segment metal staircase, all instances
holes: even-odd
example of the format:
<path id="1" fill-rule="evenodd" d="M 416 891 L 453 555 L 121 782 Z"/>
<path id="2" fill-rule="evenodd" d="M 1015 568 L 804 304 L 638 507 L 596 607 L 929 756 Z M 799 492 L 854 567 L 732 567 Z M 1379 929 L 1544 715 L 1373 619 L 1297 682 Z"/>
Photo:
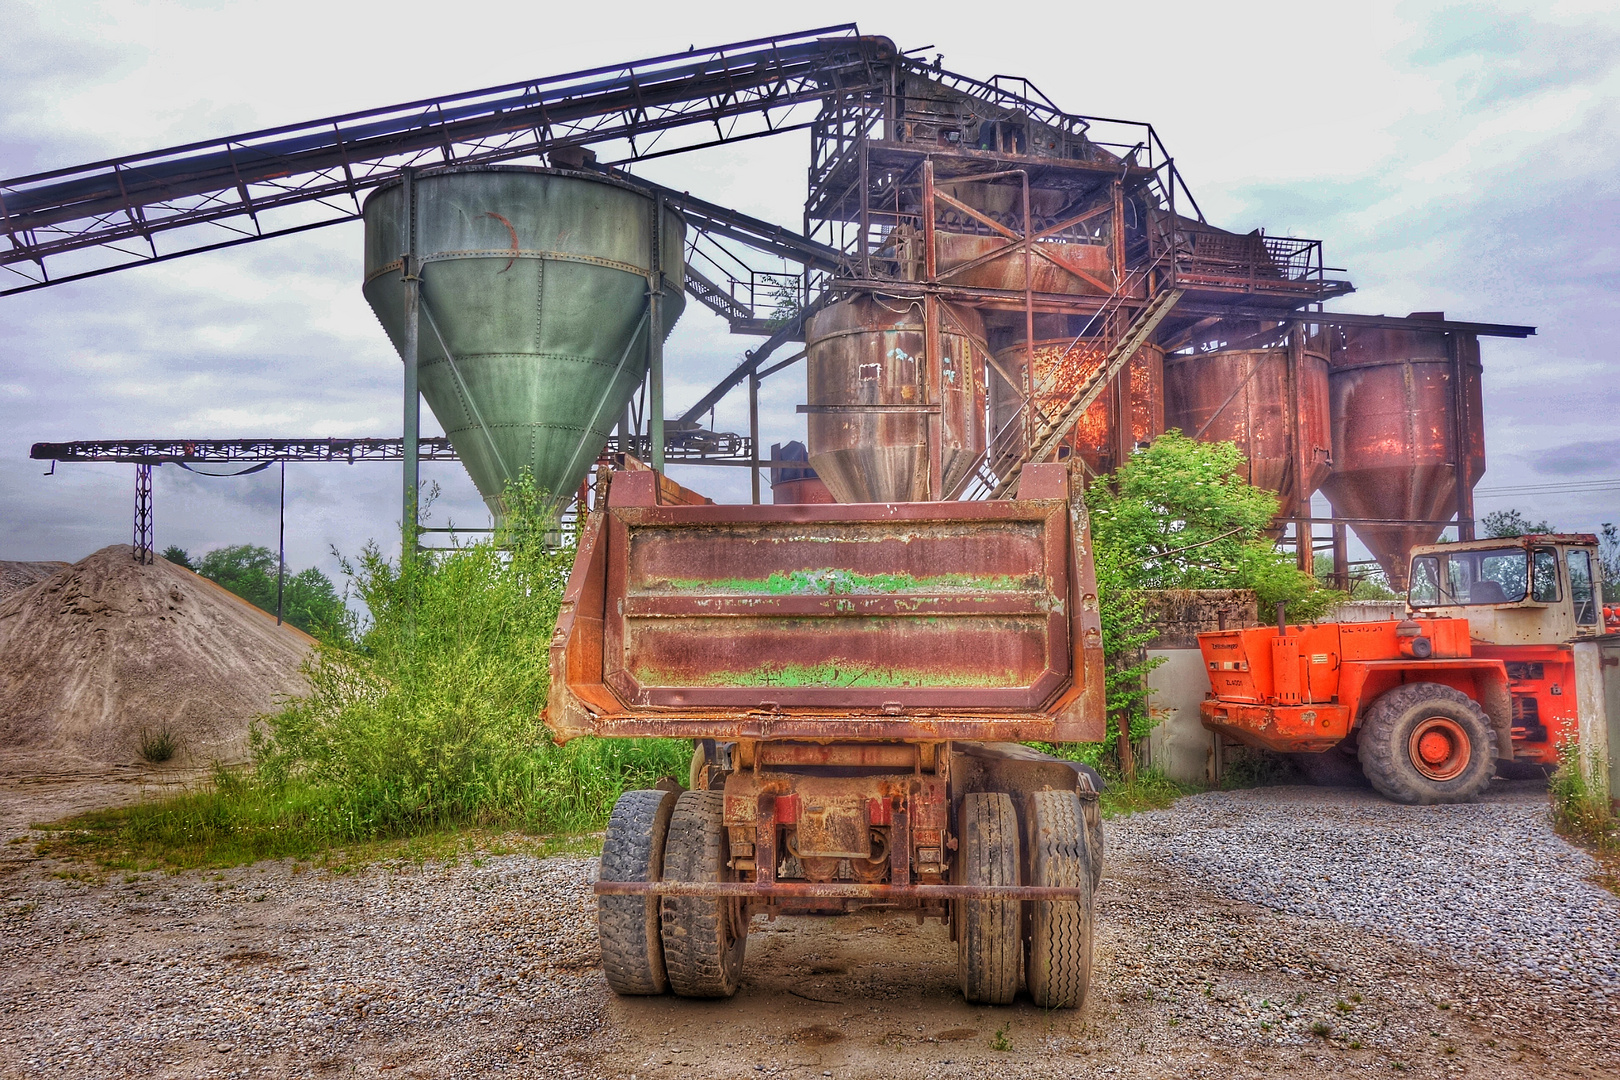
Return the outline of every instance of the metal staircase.
<path id="1" fill-rule="evenodd" d="M 1025 448 L 1020 448 L 1017 440 L 998 433 L 974 470 L 970 471 L 947 498 L 1004 499 L 1015 487 L 1025 464 L 1050 457 L 1112 380 L 1120 375 L 1139 349 L 1148 342 L 1160 323 L 1182 297 L 1184 290 L 1170 289 L 1156 295 L 1138 314 L 1098 367 L 1076 390 L 1069 400 L 1053 415 L 1043 418 Z M 1126 290 L 1121 288 L 1110 301 L 1123 297 Z M 1144 268 L 1139 274 L 1147 274 L 1152 268 Z"/>

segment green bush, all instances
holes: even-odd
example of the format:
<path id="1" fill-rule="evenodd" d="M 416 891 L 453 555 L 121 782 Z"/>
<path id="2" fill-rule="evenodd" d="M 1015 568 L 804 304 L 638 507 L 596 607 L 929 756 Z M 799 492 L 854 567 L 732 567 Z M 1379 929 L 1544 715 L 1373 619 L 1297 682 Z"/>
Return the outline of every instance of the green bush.
<path id="1" fill-rule="evenodd" d="M 564 833 L 599 828 L 622 790 L 688 774 L 691 741 L 578 739 L 561 746 L 551 741 L 541 719 L 549 687 L 549 644 L 574 551 L 544 546 L 550 522 L 537 495 L 519 483 L 507 494 L 509 524 L 497 538 L 394 563 L 371 544 L 342 568 L 371 617 L 357 639 L 324 641 L 307 667 L 312 693 L 286 702 L 254 731 L 254 767 L 240 774 L 218 772 L 211 791 L 95 816 L 81 824 L 99 848 L 184 865 L 228 864 L 464 826 Z"/>

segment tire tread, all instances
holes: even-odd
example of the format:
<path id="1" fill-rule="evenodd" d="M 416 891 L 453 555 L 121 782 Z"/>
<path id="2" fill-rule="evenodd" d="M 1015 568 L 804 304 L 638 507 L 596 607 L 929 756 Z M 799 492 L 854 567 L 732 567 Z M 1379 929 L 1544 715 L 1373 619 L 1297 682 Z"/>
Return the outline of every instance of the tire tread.
<path id="1" fill-rule="evenodd" d="M 658 901 L 656 897 L 602 896 L 597 899 L 598 935 L 604 974 L 611 989 L 620 995 L 654 995 L 664 993 L 668 986 L 659 928 Z M 661 879 L 665 837 L 676 799 L 675 793 L 661 790 L 635 790 L 622 793 L 611 812 L 600 864 L 600 879 L 608 881 L 649 881 Z"/>

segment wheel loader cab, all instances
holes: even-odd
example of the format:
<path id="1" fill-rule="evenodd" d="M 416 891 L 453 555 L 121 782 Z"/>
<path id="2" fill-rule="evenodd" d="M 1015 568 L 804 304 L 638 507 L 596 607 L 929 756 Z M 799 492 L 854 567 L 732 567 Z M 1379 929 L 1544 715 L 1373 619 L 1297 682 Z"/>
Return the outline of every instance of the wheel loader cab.
<path id="1" fill-rule="evenodd" d="M 1542 534 L 1517 537 L 1432 545 L 1414 549 L 1411 559 L 1408 604 L 1416 616 L 1466 618 L 1473 642 L 1492 645 L 1555 645 L 1604 632 L 1597 540 L 1592 534 Z"/>

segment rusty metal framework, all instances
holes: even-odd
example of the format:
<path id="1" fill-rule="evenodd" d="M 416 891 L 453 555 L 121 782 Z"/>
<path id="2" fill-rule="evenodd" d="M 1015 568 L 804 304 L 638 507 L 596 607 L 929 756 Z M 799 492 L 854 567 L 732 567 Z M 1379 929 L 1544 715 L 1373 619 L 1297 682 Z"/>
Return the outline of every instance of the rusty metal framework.
<path id="1" fill-rule="evenodd" d="M 1164 430 L 1163 362 L 1257 347 L 1286 353 L 1281 422 L 1289 442 L 1282 492 L 1303 566 L 1311 561 L 1309 478 L 1321 465 L 1304 444 L 1312 410 L 1311 358 L 1334 333 L 1387 331 L 1446 334 L 1453 354 L 1451 414 L 1460 446 L 1473 419 L 1460 359 L 1482 335 L 1527 336 L 1533 327 L 1325 313 L 1323 303 L 1354 290 L 1325 261 L 1320 240 L 1226 231 L 1208 221 L 1152 124 L 1068 112 L 1026 79 L 1004 75 L 978 80 L 908 56 L 889 41 L 845 24 L 634 61 L 127 156 L 0 182 L 0 294 L 356 219 L 363 193 L 421 166 L 541 159 L 572 168 L 599 168 L 653 191 L 688 222 L 685 291 L 739 332 L 766 339 L 673 424 L 667 460 L 760 468 L 757 430 L 726 444 L 695 425 L 730 390 L 804 356 L 766 363 L 787 343 L 803 340 L 816 311 L 854 295 L 918 304 L 923 314 L 919 402 L 929 449 L 927 499 L 1004 497 L 1027 462 L 1074 457 L 1094 476 L 1122 463 L 1139 440 Z M 802 233 L 635 178 L 619 167 L 671 154 L 802 129 L 811 137 Z M 987 437 L 969 471 L 945 477 L 944 336 L 968 337 L 992 384 L 1014 405 L 984 418 Z M 1470 485 L 1460 484 L 1454 502 L 1460 530 L 1472 528 Z M 810 413 L 894 407 L 811 401 Z M 365 461 L 388 451 L 351 447 Z M 625 449 L 648 450 L 628 431 Z"/>
<path id="2" fill-rule="evenodd" d="M 1 295 L 356 219 L 364 192 L 398 178 L 402 168 L 442 164 L 487 164 L 593 148 L 607 163 L 622 164 L 805 128 L 826 95 L 876 85 L 887 41 L 858 37 L 851 23 L 763 38 L 251 132 L 0 181 L 0 225 L 8 246 L 0 251 Z"/>
<path id="3" fill-rule="evenodd" d="M 105 462 L 145 464 L 186 463 L 331 462 L 341 463 L 402 461 L 404 440 L 397 438 L 260 439 L 175 439 L 95 440 L 33 444 L 31 459 L 64 463 Z M 681 464 L 740 466 L 751 464 L 753 444 L 749 436 L 694 427 L 670 430 L 666 447 L 667 460 Z M 643 460 L 649 455 L 649 435 L 611 436 L 602 455 L 604 461 L 626 452 Z M 458 461 L 458 457 L 448 438 L 432 437 L 419 440 L 419 459 L 434 461 Z"/>

